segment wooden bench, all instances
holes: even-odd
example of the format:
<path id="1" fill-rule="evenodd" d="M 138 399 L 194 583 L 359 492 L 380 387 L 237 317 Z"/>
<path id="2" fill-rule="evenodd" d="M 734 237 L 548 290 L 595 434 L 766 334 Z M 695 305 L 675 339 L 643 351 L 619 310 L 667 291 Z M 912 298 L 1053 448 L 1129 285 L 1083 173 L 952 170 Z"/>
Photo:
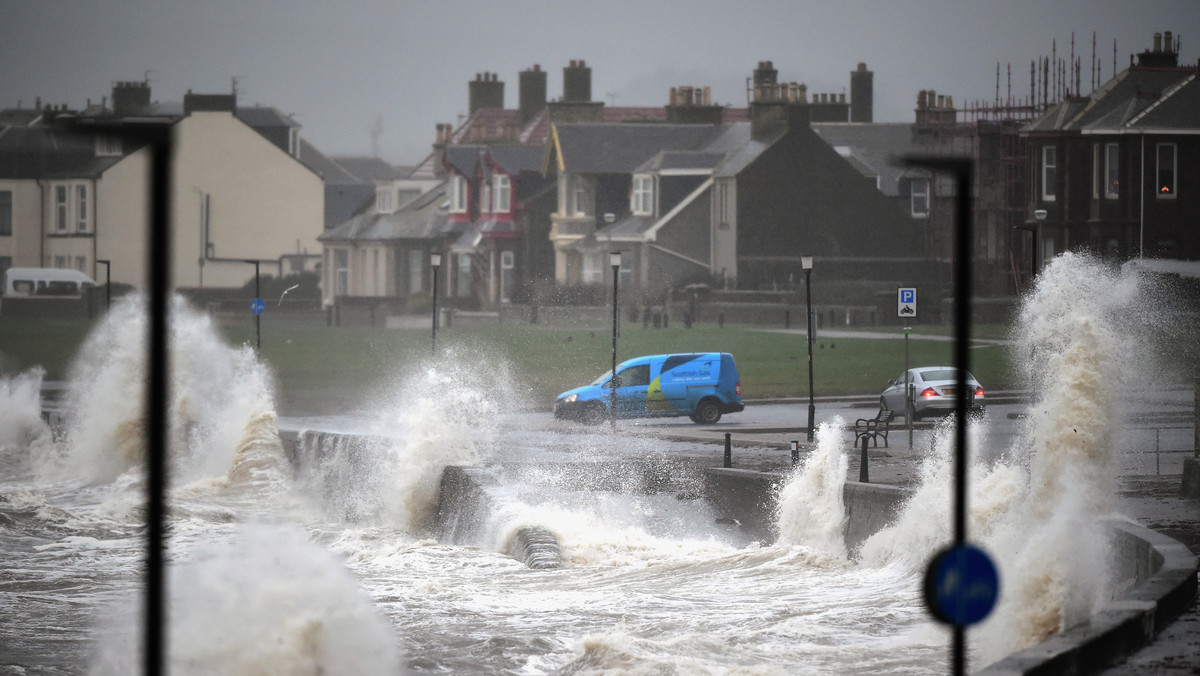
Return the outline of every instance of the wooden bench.
<path id="1" fill-rule="evenodd" d="M 855 426 L 856 446 L 860 444 L 863 438 L 872 439 L 876 448 L 881 437 L 886 448 L 888 444 L 888 435 L 890 424 L 896 414 L 892 411 L 881 409 L 874 418 L 861 418 L 857 420 Z"/>

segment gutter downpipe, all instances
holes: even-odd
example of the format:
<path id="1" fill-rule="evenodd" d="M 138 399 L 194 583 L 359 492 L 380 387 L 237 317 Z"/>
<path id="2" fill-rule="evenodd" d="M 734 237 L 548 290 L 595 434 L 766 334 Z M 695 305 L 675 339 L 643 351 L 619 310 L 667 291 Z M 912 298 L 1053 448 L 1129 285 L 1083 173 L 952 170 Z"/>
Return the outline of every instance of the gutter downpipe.
<path id="1" fill-rule="evenodd" d="M 46 211 L 46 187 L 43 179 L 38 179 L 37 183 L 40 191 L 40 217 L 41 231 L 39 240 L 39 256 L 38 267 L 45 267 L 46 229 L 45 215 Z"/>
<path id="2" fill-rule="evenodd" d="M 1140 182 L 1139 191 L 1140 195 L 1139 216 L 1139 250 L 1138 259 L 1144 258 L 1144 235 L 1145 179 L 1145 149 L 1144 136 L 1145 132 L 1143 129 L 1140 134 L 1140 152 L 1141 156 L 1140 161 Z"/>

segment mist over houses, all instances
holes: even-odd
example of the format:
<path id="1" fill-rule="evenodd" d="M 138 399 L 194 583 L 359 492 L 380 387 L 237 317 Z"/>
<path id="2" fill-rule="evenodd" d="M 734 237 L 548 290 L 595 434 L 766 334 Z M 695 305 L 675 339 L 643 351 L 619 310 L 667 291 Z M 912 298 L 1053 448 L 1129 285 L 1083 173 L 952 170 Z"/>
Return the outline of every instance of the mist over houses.
<path id="1" fill-rule="evenodd" d="M 904 165 L 906 155 L 951 155 L 973 159 L 974 290 L 1000 307 L 1026 290 L 1040 265 L 1064 250 L 1088 250 L 1117 264 L 1136 258 L 1200 261 L 1197 192 L 1186 189 L 1200 180 L 1200 67 L 1181 63 L 1177 39 L 1164 32 L 1111 78 L 1083 83 L 1081 63 L 1039 58 L 1030 64 L 1028 93 L 996 90 L 994 100 L 955 103 L 952 95 L 928 90 L 913 92 L 914 114 L 910 121 L 875 122 L 873 111 L 874 74 L 864 63 L 850 64 L 843 92 L 813 92 L 787 76 L 788 65 L 762 61 L 747 69 L 745 92 L 720 92 L 720 99 L 746 103 L 721 105 L 703 84 L 679 84 L 652 105 L 619 107 L 593 100 L 590 65 L 579 59 L 562 67 L 562 91 L 552 97 L 547 72 L 537 64 L 517 74 L 517 107 L 506 107 L 506 84 L 497 73 L 481 71 L 466 81 L 466 119 L 406 133 L 429 134 L 430 153 L 404 168 L 369 157 L 329 157 L 303 139 L 299 123 L 272 107 L 242 105 L 236 94 L 186 94 L 182 102 L 155 102 L 148 82 L 114 82 L 110 97 L 75 108 L 41 102 L 0 111 L 0 267 L 70 268 L 100 279 L 99 260 L 114 282 L 141 287 L 145 276 L 150 151 L 119 132 L 148 125 L 169 129 L 173 145 L 171 192 L 174 285 L 182 292 L 211 300 L 252 281 L 255 261 L 264 275 L 301 280 L 330 323 L 386 323 L 386 318 L 429 311 L 434 260 L 439 261 L 439 304 L 461 311 L 504 312 L 530 322 L 533 306 L 602 304 L 616 274 L 624 304 L 636 314 L 681 298 L 747 306 L 783 303 L 802 286 L 806 256 L 823 282 L 822 322 L 869 324 L 892 322 L 896 286 L 921 286 L 935 302 L 949 293 L 956 190 L 953 178 Z"/>

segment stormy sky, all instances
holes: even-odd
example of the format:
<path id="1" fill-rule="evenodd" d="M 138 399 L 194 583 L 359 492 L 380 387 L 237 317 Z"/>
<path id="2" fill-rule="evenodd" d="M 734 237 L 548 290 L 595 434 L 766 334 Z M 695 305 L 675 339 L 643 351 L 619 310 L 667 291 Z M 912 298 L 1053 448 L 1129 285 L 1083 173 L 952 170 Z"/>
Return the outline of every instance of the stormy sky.
<path id="1" fill-rule="evenodd" d="M 1181 59 L 1195 65 L 1200 54 L 1200 14 L 1195 0 L 1003 0 L 741 0 L 650 0 L 481 2 L 405 0 L 0 0 L 0 108 L 33 107 L 35 100 L 78 108 L 109 95 L 113 81 L 150 79 L 154 101 L 180 101 L 185 92 L 228 93 L 236 80 L 241 105 L 271 105 L 298 119 L 304 136 L 330 155 L 378 153 L 391 163 L 415 164 L 430 150 L 437 122 L 459 122 L 467 107 L 467 84 L 478 72 L 495 72 L 506 85 L 506 107 L 516 108 L 518 72 L 538 64 L 549 73 L 549 98 L 562 95 L 562 67 L 579 58 L 592 67 L 593 99 L 620 106 L 662 106 L 671 86 L 711 86 L 715 103 L 746 105 L 746 79 L 759 61 L 772 60 L 782 81 L 804 82 L 811 93 L 848 93 L 850 71 L 863 61 L 874 73 L 875 121 L 910 122 L 918 90 L 931 89 L 953 96 L 956 103 L 995 97 L 998 63 L 1002 98 L 1009 92 L 1009 66 L 1014 97 L 1028 95 L 1030 62 L 1057 47 L 1059 57 L 1069 57 L 1073 31 L 1084 93 L 1090 89 L 1093 33 L 1103 79 L 1113 75 L 1114 41 L 1118 71 L 1129 64 L 1129 55 L 1151 47 L 1153 32 L 1170 31 L 1181 38 Z"/>

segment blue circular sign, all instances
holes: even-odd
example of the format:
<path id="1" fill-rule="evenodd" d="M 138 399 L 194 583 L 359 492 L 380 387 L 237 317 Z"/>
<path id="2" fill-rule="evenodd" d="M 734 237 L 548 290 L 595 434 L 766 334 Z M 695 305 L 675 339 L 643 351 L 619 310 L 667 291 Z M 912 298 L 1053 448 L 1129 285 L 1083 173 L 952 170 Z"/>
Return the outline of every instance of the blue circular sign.
<path id="1" fill-rule="evenodd" d="M 265 305 L 264 301 L 260 298 L 256 298 L 251 302 L 250 307 L 253 314 L 258 315 L 262 314 L 265 309 Z"/>
<path id="2" fill-rule="evenodd" d="M 937 620 L 956 626 L 966 626 L 980 622 L 988 616 L 994 607 L 999 593 L 999 578 L 997 570 L 991 559 L 983 550 L 971 545 L 963 544 L 945 549 L 934 557 L 927 570 L 924 583 L 924 590 L 926 605 Z"/>

